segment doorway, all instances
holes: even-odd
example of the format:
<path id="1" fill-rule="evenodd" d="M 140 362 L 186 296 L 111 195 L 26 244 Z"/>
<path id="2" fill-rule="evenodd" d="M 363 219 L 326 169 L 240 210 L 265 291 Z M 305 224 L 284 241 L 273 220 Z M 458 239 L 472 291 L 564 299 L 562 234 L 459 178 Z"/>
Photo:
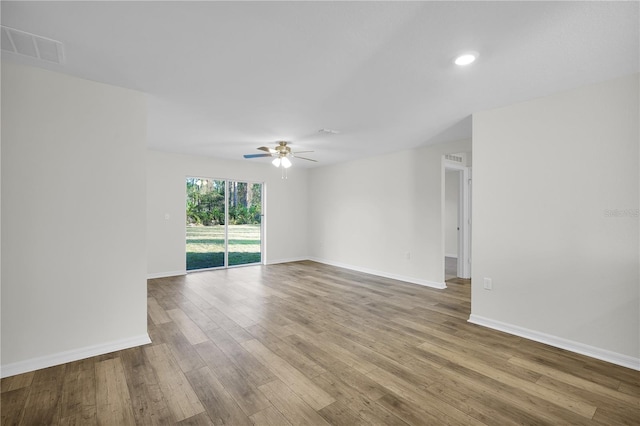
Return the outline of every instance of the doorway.
<path id="1" fill-rule="evenodd" d="M 186 271 L 222 268 L 244 265 L 262 263 L 263 253 L 262 236 L 263 230 L 262 226 L 263 218 L 262 210 L 263 184 L 259 183 L 197 177 L 187 177 L 186 183 Z"/>
<path id="2" fill-rule="evenodd" d="M 457 170 L 445 170 L 445 186 L 444 209 L 444 227 L 445 281 L 454 278 L 458 277 L 458 255 L 460 227 L 460 178 L 461 171 Z"/>
<path id="3" fill-rule="evenodd" d="M 471 277 L 471 167 L 466 166 L 466 157 L 463 153 L 454 155 L 446 155 L 443 160 L 444 176 L 442 202 L 443 200 L 443 238 L 444 270 L 445 280 L 452 278 L 463 278 L 467 279 Z"/>

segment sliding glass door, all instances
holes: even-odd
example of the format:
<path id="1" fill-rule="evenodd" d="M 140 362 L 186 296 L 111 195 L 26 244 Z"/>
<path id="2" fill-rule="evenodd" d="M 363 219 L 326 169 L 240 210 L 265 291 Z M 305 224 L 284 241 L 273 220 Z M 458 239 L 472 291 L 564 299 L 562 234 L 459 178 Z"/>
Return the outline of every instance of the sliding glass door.
<path id="1" fill-rule="evenodd" d="M 254 183 L 229 181 L 229 208 L 228 243 L 228 266 L 244 264 L 261 263 L 261 239 L 262 205 L 262 184 Z"/>
<path id="2" fill-rule="evenodd" d="M 226 244 L 225 240 L 226 208 L 225 196 L 226 192 L 226 181 L 202 178 L 187 178 L 186 183 L 187 198 L 186 205 L 186 264 L 187 270 L 213 268 L 225 266 L 225 258 Z"/>
<path id="3" fill-rule="evenodd" d="M 262 183 L 231 181 L 198 177 L 186 178 L 186 264 L 187 270 L 197 270 L 260 263 L 262 259 Z"/>

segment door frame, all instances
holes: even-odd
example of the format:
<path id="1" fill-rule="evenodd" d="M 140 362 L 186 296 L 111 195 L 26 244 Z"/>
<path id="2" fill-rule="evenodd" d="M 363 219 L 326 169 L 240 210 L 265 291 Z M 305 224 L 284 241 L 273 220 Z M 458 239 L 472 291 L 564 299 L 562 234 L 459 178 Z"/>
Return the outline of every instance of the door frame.
<path id="1" fill-rule="evenodd" d="M 458 223 L 459 225 L 458 240 L 458 251 L 457 274 L 458 277 L 467 279 L 471 277 L 471 167 L 446 161 L 444 163 L 444 175 L 446 180 L 446 171 L 457 171 L 459 175 Z M 442 252 L 444 253 L 444 214 L 442 224 L 443 234 Z M 444 199 L 444 191 L 445 185 L 443 181 L 443 201 Z"/>

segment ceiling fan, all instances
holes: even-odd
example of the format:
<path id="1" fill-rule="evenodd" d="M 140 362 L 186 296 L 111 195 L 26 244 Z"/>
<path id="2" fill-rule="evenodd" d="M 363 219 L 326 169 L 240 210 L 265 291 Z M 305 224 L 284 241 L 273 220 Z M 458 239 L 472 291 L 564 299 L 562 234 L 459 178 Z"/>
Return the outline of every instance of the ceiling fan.
<path id="1" fill-rule="evenodd" d="M 244 158 L 275 157 L 272 163 L 276 167 L 290 168 L 292 164 L 289 158 L 296 158 L 316 162 L 317 160 L 298 156 L 297 154 L 313 152 L 314 151 L 305 151 L 293 152 L 286 141 L 278 141 L 278 145 L 274 148 L 271 148 L 263 146 L 256 149 L 267 152 L 264 154 L 245 154 Z"/>

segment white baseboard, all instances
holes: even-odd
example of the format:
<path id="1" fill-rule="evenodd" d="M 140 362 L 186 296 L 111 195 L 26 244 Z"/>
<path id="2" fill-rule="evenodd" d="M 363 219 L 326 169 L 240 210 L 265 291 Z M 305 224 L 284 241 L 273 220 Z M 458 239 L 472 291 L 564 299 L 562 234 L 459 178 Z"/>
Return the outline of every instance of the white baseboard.
<path id="1" fill-rule="evenodd" d="M 186 275 L 187 271 L 185 270 L 180 270 L 176 271 L 172 271 L 155 273 L 151 273 L 147 274 L 147 279 L 152 279 L 170 277 L 175 276 Z"/>
<path id="2" fill-rule="evenodd" d="M 307 257 L 295 257 L 293 258 L 288 258 L 271 260 L 271 259 L 267 260 L 266 264 L 269 265 L 294 262 L 309 260 L 309 258 Z"/>
<path id="3" fill-rule="evenodd" d="M 424 286 L 439 289 L 443 289 L 447 288 L 444 282 L 441 283 L 409 277 L 362 267 L 335 262 L 329 260 L 312 257 L 308 259 L 316 262 L 338 267 L 365 273 L 382 277 Z"/>
<path id="4" fill-rule="evenodd" d="M 471 314 L 468 322 L 522 337 L 531 340 L 601 360 L 625 367 L 640 371 L 640 359 L 584 344 L 555 336 L 487 318 Z"/>
<path id="5" fill-rule="evenodd" d="M 57 353 L 4 365 L 0 366 L 0 377 L 3 378 L 62 364 L 92 357 L 151 343 L 152 342 L 147 334 L 120 340 Z"/>

